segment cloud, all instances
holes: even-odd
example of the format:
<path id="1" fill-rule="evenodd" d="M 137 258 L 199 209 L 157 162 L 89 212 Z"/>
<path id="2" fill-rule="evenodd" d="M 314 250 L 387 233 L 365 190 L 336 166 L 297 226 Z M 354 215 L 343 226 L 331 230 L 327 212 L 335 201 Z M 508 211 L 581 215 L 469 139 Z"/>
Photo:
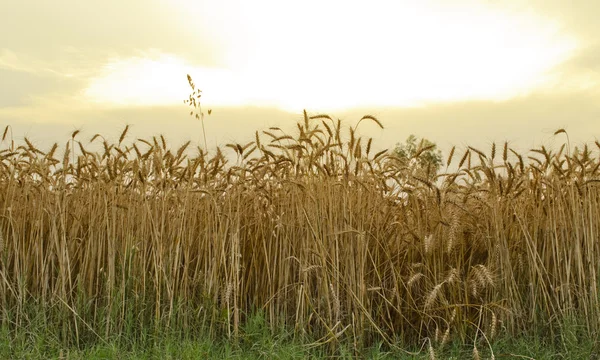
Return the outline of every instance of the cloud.
<path id="1" fill-rule="evenodd" d="M 575 34 L 581 39 L 587 42 L 593 42 L 597 41 L 597 34 L 600 33 L 600 22 L 598 22 L 598 14 L 600 14 L 600 2 L 593 0 L 575 0 L 567 2 L 560 0 L 532 0 L 525 2 L 517 0 L 512 0 L 511 3 L 521 10 L 525 9 L 529 9 L 549 18 L 557 19 L 562 25 L 562 31 L 567 31 Z"/>
<path id="2" fill-rule="evenodd" d="M 489 101 L 469 101 L 434 105 L 417 109 L 369 109 L 355 110 L 340 115 L 346 118 L 358 119 L 362 114 L 371 112 L 378 116 L 386 128 L 380 135 L 381 144 L 392 144 L 403 141 L 410 133 L 426 137 L 438 143 L 442 148 L 447 150 L 453 145 L 470 145 L 488 150 L 493 141 L 497 142 L 510 141 L 517 149 L 526 150 L 544 143 L 552 148 L 556 143 L 563 144 L 553 134 L 558 128 L 566 128 L 573 143 L 592 141 L 599 138 L 596 124 L 600 123 L 600 104 L 597 100 L 600 96 L 600 90 L 584 91 L 559 94 L 536 94 L 499 102 Z"/>
<path id="3" fill-rule="evenodd" d="M 230 70 L 222 68 L 196 67 L 176 55 L 153 51 L 140 53 L 141 56 L 110 59 L 95 76 L 91 77 L 83 92 L 84 100 L 108 106 L 159 106 L 179 104 L 192 92 L 185 75 L 190 73 L 199 89 L 209 90 L 202 95 L 202 103 L 219 106 L 228 105 L 236 106 L 245 103 L 244 93 L 241 89 L 244 85 L 234 75 Z"/>
<path id="4" fill-rule="evenodd" d="M 404 106 L 441 101 L 461 101 L 465 99 L 505 99 L 515 95 L 530 92 L 546 84 L 544 74 L 570 55 L 576 44 L 569 36 L 552 35 L 554 25 L 541 17 L 528 14 L 512 14 L 492 8 L 481 2 L 449 5 L 442 1 L 404 2 L 375 1 L 366 8 L 357 3 L 308 1 L 301 4 L 284 5 L 272 0 L 226 2 L 135 0 L 127 1 L 109 0 L 93 4 L 72 0 L 33 3 L 27 1 L 0 5 L 0 31 L 0 42 L 22 59 L 27 56 L 44 61 L 35 65 L 36 69 L 46 68 L 61 73 L 73 71 L 90 82 L 83 90 L 87 97 L 103 103 L 138 105 L 150 101 L 170 104 L 181 93 L 175 79 L 177 68 L 194 67 L 210 87 L 203 86 L 207 102 L 212 93 L 216 104 L 256 104 L 294 110 L 307 106 L 324 109 L 339 109 L 357 105 Z M 309 18 L 319 26 L 306 26 Z M 150 49 L 165 55 L 148 55 Z"/>
<path id="5" fill-rule="evenodd" d="M 313 8 L 300 4 L 296 9 L 264 2 L 257 3 L 184 1 L 133 0 L 127 1 L 109 0 L 92 4 L 73 0 L 48 1 L 0 1 L 0 122 L 15 125 L 15 134 L 37 134 L 51 142 L 78 127 L 118 133 L 126 122 L 134 122 L 140 132 L 165 132 L 178 139 L 201 134 L 181 102 L 189 93 L 185 77 L 188 70 L 205 93 L 202 98 L 215 110 L 206 128 L 215 143 L 243 141 L 265 125 L 282 125 L 292 129 L 298 113 L 286 113 L 267 106 L 299 110 L 305 106 L 315 110 L 332 102 L 339 107 L 364 103 L 376 106 L 331 114 L 353 121 L 369 111 L 379 115 L 387 128 L 382 132 L 364 127 L 386 147 L 403 140 L 411 133 L 430 138 L 440 144 L 486 142 L 511 138 L 529 146 L 564 126 L 573 138 L 587 139 L 596 132 L 600 113 L 600 45 L 596 39 L 600 29 L 598 1 L 535 0 L 494 6 L 503 12 L 517 16 L 508 23 L 488 10 L 485 15 L 468 17 L 468 6 L 459 11 L 437 11 L 428 16 L 406 8 L 401 22 L 395 12 L 383 11 L 382 2 L 367 8 L 347 5 L 345 13 L 317 12 L 320 2 L 313 2 Z M 419 102 L 434 93 L 434 100 L 419 108 L 403 109 L 388 107 L 403 96 Z M 532 13 L 543 22 L 539 34 L 527 35 L 523 29 L 537 26 L 526 21 Z M 222 108 L 228 95 L 231 105 L 254 103 L 266 108 Z M 143 100 L 150 99 L 165 106 L 148 108 Z M 501 58 L 509 44 L 515 49 L 514 55 Z M 319 21 L 324 27 L 305 25 L 308 18 Z M 563 47 L 565 39 L 576 39 L 577 49 L 571 45 Z M 511 72 L 508 65 L 522 65 L 522 72 Z M 367 36 L 367 29 L 377 30 L 382 36 Z M 440 18 L 450 19 L 444 28 L 438 27 Z M 486 3 L 467 0 L 463 2 L 488 7 Z M 120 101 L 136 107 L 113 107 Z M 514 87 L 520 89 L 520 96 L 511 98 Z M 326 69 L 320 79 L 313 69 Z M 487 95 L 465 102 L 476 93 Z M 267 11 L 280 9 L 275 18 Z M 334 29 L 329 34 L 322 30 L 326 26 Z M 473 47 L 481 50 L 464 56 Z M 250 10 L 260 18 L 246 16 Z M 473 41 L 460 42 L 469 36 Z"/>
<path id="6" fill-rule="evenodd" d="M 22 113 L 33 113 L 40 103 L 59 102 L 45 107 L 46 111 L 67 107 L 66 102 L 73 101 L 70 105 L 76 107 L 85 106 L 81 94 L 93 79 L 97 79 L 103 75 L 103 67 L 110 59 L 138 57 L 154 49 L 158 52 L 178 53 L 180 58 L 210 66 L 216 64 L 219 56 L 215 45 L 203 35 L 202 31 L 190 32 L 190 24 L 178 22 L 171 3 L 157 0 L 131 0 L 126 2 L 112 0 L 90 3 L 73 0 L 56 0 L 51 2 L 43 1 L 0 1 L 0 95 L 0 107 L 15 113 L 17 106 L 28 106 L 32 108 L 18 110 Z M 181 82 L 185 84 L 184 72 Z"/>
<path id="7" fill-rule="evenodd" d="M 50 2 L 44 1 L 0 1 L 0 45 L 17 52 L 43 59 L 48 63 L 60 62 L 71 56 L 70 52 L 74 50 L 84 53 L 93 54 L 96 60 L 103 60 L 112 55 L 131 56 L 141 49 L 157 48 L 165 52 L 184 54 L 208 66 L 216 64 L 218 53 L 214 51 L 216 46 L 202 30 L 190 31 L 199 24 L 178 22 L 177 14 L 180 10 L 174 7 L 169 1 L 149 0 L 129 0 L 125 2 L 118 0 L 108 0 L 91 3 L 74 0 L 55 0 Z"/>
<path id="8" fill-rule="evenodd" d="M 463 149 L 467 144 L 487 151 L 495 140 L 498 146 L 507 140 L 517 151 L 524 151 L 542 144 L 556 149 L 564 142 L 564 138 L 552 135 L 559 128 L 566 128 L 573 145 L 598 139 L 597 125 L 600 119 L 599 91 L 565 94 L 538 94 L 500 102 L 486 101 L 473 101 L 433 105 L 428 107 L 407 109 L 391 108 L 366 108 L 340 112 L 328 112 L 332 117 L 342 119 L 347 125 L 354 124 L 365 114 L 374 114 L 386 128 L 382 130 L 366 121 L 360 125 L 359 133 L 374 138 L 374 150 L 392 147 L 412 134 L 430 139 L 438 144 L 442 150 L 448 151 L 454 144 Z M 200 122 L 189 116 L 186 107 L 182 104 L 177 106 L 134 108 L 65 108 L 60 111 L 43 111 L 43 107 L 34 111 L 29 108 L 0 109 L 0 123 L 10 124 L 17 139 L 27 136 L 37 145 L 47 149 L 54 142 L 64 143 L 72 131 L 81 128 L 83 139 L 99 132 L 111 139 L 117 139 L 125 124 L 131 124 L 130 138 L 146 138 L 153 135 L 164 134 L 174 147 L 190 139 L 197 145 L 202 145 L 202 132 Z M 271 108 L 253 108 L 249 107 L 227 108 L 215 107 L 211 116 L 205 118 L 205 125 L 210 148 L 232 142 L 244 143 L 253 140 L 254 132 L 265 130 L 271 126 L 277 126 L 292 134 L 298 131 L 294 122 L 302 120 L 302 113 L 289 113 Z M 310 114 L 319 113 L 308 108 Z"/>
<path id="9" fill-rule="evenodd" d="M 76 93 L 84 83 L 80 80 L 63 76 L 56 76 L 40 74 L 29 72 L 5 70 L 0 68 L 0 78 L 2 78 L 2 85 L 0 85 L 0 108 L 7 107 L 20 107 L 35 106 L 36 99 L 38 100 L 44 98 L 51 99 L 60 94 Z"/>
<path id="10" fill-rule="evenodd" d="M 17 54 L 7 49 L 0 49 L 0 78 L 3 80 L 0 84 L 0 108 L 4 107 L 27 106 L 34 105 L 35 99 L 50 98 L 54 98 L 77 92 L 85 83 L 76 68 L 69 71 L 51 68 L 42 62 L 21 54 Z"/>
<path id="11" fill-rule="evenodd" d="M 571 75 L 584 76 L 600 85 L 600 42 L 596 42 L 589 44 L 576 53 L 575 53 L 573 57 L 559 66 L 556 71 L 565 74 L 565 76 Z"/>

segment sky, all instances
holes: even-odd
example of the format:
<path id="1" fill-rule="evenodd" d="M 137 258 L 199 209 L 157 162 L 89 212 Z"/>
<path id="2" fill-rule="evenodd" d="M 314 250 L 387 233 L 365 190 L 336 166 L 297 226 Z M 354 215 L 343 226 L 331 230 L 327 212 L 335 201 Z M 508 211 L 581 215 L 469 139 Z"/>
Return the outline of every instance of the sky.
<path id="1" fill-rule="evenodd" d="M 190 74 L 202 92 L 202 107 L 213 110 L 205 123 L 209 147 L 252 140 L 254 131 L 277 125 L 292 132 L 304 109 L 311 114 L 326 113 L 353 124 L 364 114 L 376 115 L 385 126 L 384 130 L 366 124 L 360 128 L 365 136 L 372 136 L 379 148 L 392 147 L 412 134 L 432 140 L 446 150 L 453 145 L 487 147 L 493 142 L 509 141 L 517 148 L 527 149 L 540 144 L 561 144 L 565 139 L 553 137 L 554 130 L 565 128 L 573 142 L 588 142 L 600 138 L 600 40 L 600 24 L 594 16 L 600 13 L 600 2 L 593 0 L 507 0 L 500 2 L 485 0 L 354 1 L 324 0 L 287 1 L 275 0 L 194 0 L 112 0 L 96 1 L 54 0 L 9 0 L 0 2 L 0 127 L 10 126 L 16 141 L 25 137 L 41 147 L 49 147 L 56 141 L 62 144 L 77 128 L 90 137 L 97 133 L 116 139 L 126 124 L 131 125 L 131 138 L 163 134 L 175 145 L 190 140 L 202 145 L 201 125 L 189 115 L 189 110 L 183 102 L 191 92 L 185 75 Z"/>

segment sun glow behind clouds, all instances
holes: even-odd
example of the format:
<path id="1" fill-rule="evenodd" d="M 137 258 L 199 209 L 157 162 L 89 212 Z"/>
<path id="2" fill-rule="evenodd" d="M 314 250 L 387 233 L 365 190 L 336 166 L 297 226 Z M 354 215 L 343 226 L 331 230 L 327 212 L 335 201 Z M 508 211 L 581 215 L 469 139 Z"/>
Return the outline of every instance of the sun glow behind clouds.
<path id="1" fill-rule="evenodd" d="M 221 2 L 202 3 L 180 0 L 174 3 L 188 13 L 218 14 L 224 18 L 207 22 L 212 34 L 223 34 L 223 69 L 193 67 L 174 54 L 112 60 L 98 77 L 94 78 L 85 93 L 87 98 L 99 102 L 126 105 L 155 105 L 179 103 L 190 93 L 184 78 L 186 73 L 190 73 L 199 87 L 204 90 L 204 100 L 212 105 L 243 105 L 274 106 L 287 110 L 296 111 L 306 108 L 314 110 L 329 110 L 365 106 L 413 106 L 427 103 L 481 99 L 503 100 L 542 88 L 548 84 L 547 72 L 570 56 L 577 47 L 576 40 L 558 34 L 558 26 L 529 14 L 504 12 L 473 2 L 451 7 L 435 1 L 409 2 L 373 1 L 367 6 L 358 2 L 309 0 L 299 3 L 259 0 L 251 2 L 229 0 Z"/>
<path id="2" fill-rule="evenodd" d="M 122 105 L 143 105 L 156 103 L 182 94 L 172 88 L 165 88 L 165 84 L 172 81 L 172 77 L 180 71 L 180 61 L 171 57 L 164 57 L 160 59 L 135 58 L 127 59 L 111 59 L 103 68 L 100 75 L 93 78 L 89 87 L 85 89 L 84 95 L 95 102 Z"/>
<path id="3" fill-rule="evenodd" d="M 222 68 L 209 68 L 195 67 L 175 55 L 168 55 L 153 52 L 144 56 L 123 59 L 113 58 L 105 65 L 99 75 L 93 78 L 83 93 L 84 97 L 94 103 L 105 105 L 128 106 L 156 106 L 180 104 L 192 91 L 187 82 L 186 75 L 191 74 L 197 86 L 202 90 L 208 89 L 201 99 L 212 105 L 225 106 L 239 106 L 252 103 L 256 98 L 248 97 L 249 92 L 243 87 L 244 82 L 230 70 Z"/>

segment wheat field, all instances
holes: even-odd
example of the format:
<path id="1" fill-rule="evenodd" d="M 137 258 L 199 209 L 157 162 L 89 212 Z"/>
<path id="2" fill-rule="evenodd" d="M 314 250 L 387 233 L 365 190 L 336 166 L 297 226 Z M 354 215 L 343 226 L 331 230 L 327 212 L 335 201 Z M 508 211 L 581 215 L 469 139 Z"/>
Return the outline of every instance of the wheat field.
<path id="1" fill-rule="evenodd" d="M 228 144 L 209 153 L 203 148 L 192 149 L 189 142 L 173 150 L 162 136 L 131 141 L 126 127 L 117 142 L 111 144 L 98 134 L 87 140 L 76 131 L 62 147 L 41 150 L 28 140 L 16 145 L 8 126 L 3 133 L 0 155 L 0 307 L 3 325 L 17 332 L 39 315 L 66 345 L 103 341 L 119 335 L 135 336 L 143 329 L 192 335 L 204 331 L 215 337 L 235 338 L 250 315 L 261 311 L 272 330 L 285 327 L 298 336 L 311 336 L 315 346 L 332 346 L 343 341 L 359 349 L 379 341 L 391 347 L 425 343 L 432 355 L 451 340 L 473 344 L 474 355 L 498 336 L 515 336 L 533 329 L 551 338 L 560 334 L 564 325 L 575 320 L 581 333 L 594 337 L 600 327 L 599 289 L 600 253 L 600 142 L 572 148 L 568 141 L 558 150 L 541 147 L 520 155 L 506 143 L 486 149 L 451 149 L 439 173 L 401 161 L 390 151 L 373 152 L 373 140 L 360 137 L 359 126 L 384 126 L 369 114 L 349 128 L 327 115 L 307 115 L 289 134 L 276 127 L 255 134 L 255 140 L 246 144 Z M 555 137 L 567 140 L 565 130 L 558 130 Z"/>

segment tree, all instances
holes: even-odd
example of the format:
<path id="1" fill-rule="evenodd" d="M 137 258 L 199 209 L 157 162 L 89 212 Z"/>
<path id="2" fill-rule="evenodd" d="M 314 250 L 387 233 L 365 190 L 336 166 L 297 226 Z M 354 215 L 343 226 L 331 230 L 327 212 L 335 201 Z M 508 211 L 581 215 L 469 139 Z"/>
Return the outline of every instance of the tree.
<path id="1" fill-rule="evenodd" d="M 440 169 L 442 164 L 442 154 L 436 144 L 424 138 L 418 140 L 416 136 L 411 134 L 406 140 L 405 143 L 398 143 L 392 152 L 392 155 L 397 157 L 401 165 L 413 170 L 430 179 L 436 175 Z"/>

